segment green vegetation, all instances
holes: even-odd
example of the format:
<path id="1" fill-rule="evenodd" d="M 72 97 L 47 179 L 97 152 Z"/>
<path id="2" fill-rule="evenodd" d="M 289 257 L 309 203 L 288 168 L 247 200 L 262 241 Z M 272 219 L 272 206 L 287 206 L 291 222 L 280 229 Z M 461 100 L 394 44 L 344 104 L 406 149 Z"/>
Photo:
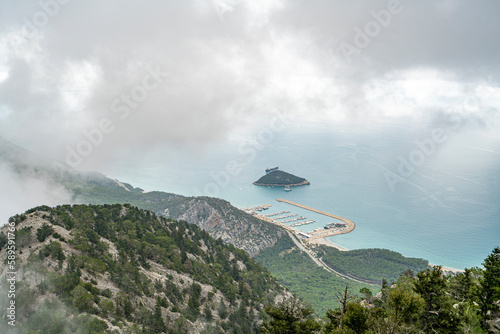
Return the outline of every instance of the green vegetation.
<path id="1" fill-rule="evenodd" d="M 310 309 L 302 304 L 291 301 L 287 301 L 271 307 L 266 307 L 265 311 L 272 317 L 261 326 L 265 333 L 320 333 L 324 334 L 381 333 L 450 333 L 473 333 L 477 334 L 498 333 L 500 329 L 498 325 L 500 314 L 498 303 L 500 299 L 500 248 L 495 248 L 483 264 L 484 269 L 473 268 L 453 276 L 445 276 L 441 267 L 429 268 L 415 275 L 409 270 L 404 273 L 391 285 L 386 284 L 385 279 L 380 295 L 374 297 L 365 291 L 364 296 L 360 298 L 353 295 L 349 285 L 337 293 L 340 307 L 326 311 L 326 321 L 311 319 Z"/>
<path id="2" fill-rule="evenodd" d="M 60 318 L 83 313 L 94 316 L 88 325 L 96 328 L 95 332 L 100 333 L 109 327 L 103 320 L 107 320 L 122 328 L 130 328 L 131 323 L 145 333 L 159 333 L 167 329 L 168 333 L 185 332 L 187 324 L 199 321 L 211 323 L 213 331 L 252 333 L 257 331 L 263 305 L 272 303 L 277 295 L 283 293 L 283 289 L 264 267 L 243 251 L 214 239 L 198 226 L 157 216 L 150 212 L 127 205 L 66 205 L 53 208 L 44 206 L 28 210 L 25 215 L 42 217 L 49 222 L 37 230 L 37 240 L 45 242 L 36 253 L 32 253 L 22 270 L 27 275 L 37 275 L 41 280 L 35 286 L 21 285 L 17 294 L 35 297 L 45 295 L 58 298 L 48 298 L 50 304 L 34 309 L 32 300 L 18 297 L 16 305 L 20 311 L 17 322 L 28 332 L 39 328 L 31 326 L 31 319 L 36 319 L 48 309 L 57 308 L 53 316 L 47 316 L 60 325 Z M 68 229 L 72 237 L 63 247 L 51 224 Z M 48 325 L 50 321 L 45 319 L 44 333 L 67 332 L 73 322 L 52 328 Z M 175 279 L 173 275 L 148 274 L 153 267 L 160 268 L 156 273 L 168 270 L 178 273 L 183 279 Z M 119 292 L 96 287 L 103 280 L 108 280 Z M 27 238 L 31 232 L 31 226 L 17 229 L 23 238 Z M 16 216 L 13 221 L 18 225 L 25 221 Z M 222 310 L 218 317 L 225 320 L 215 320 L 217 309 Z M 164 314 L 177 314 L 175 321 Z M 211 292 L 203 291 L 202 285 L 210 287 Z M 50 266 L 55 259 L 59 266 Z M 33 245 L 28 242 L 20 248 Z M 220 296 L 214 301 L 215 292 Z"/>
<path id="3" fill-rule="evenodd" d="M 479 291 L 479 298 L 478 303 L 480 307 L 481 321 L 484 328 L 488 327 L 487 322 L 491 317 L 492 314 L 497 314 L 500 308 L 498 301 L 500 300 L 500 247 L 496 247 L 493 251 L 485 260 L 483 264 L 484 268 L 485 268 L 479 280 L 479 285 L 475 285 L 470 278 L 464 278 L 464 282 L 466 283 L 465 290 L 465 298 L 469 295 L 474 294 L 474 291 Z"/>
<path id="4" fill-rule="evenodd" d="M 124 183 L 123 186 L 99 173 L 74 174 L 64 173 L 60 178 L 65 186 L 74 193 L 74 201 L 78 203 L 103 204 L 128 203 L 139 208 L 151 211 L 160 216 L 166 216 L 173 219 L 181 219 L 182 215 L 189 222 L 200 226 L 216 238 L 222 237 L 224 242 L 229 243 L 254 255 L 262 249 L 275 242 L 284 231 L 272 224 L 264 222 L 234 207 L 228 202 L 222 199 L 206 197 L 188 197 L 157 191 L 144 193 L 142 189 L 133 187 Z M 246 233 L 250 228 L 254 233 Z"/>
<path id="5" fill-rule="evenodd" d="M 0 232 L 0 249 L 1 251 L 3 247 L 8 243 L 8 239 L 6 235 L 2 232 Z"/>
<path id="6" fill-rule="evenodd" d="M 303 305 L 299 300 L 292 298 L 282 302 L 277 307 L 271 306 L 265 308 L 265 312 L 271 317 L 271 320 L 262 324 L 260 328 L 260 332 L 266 334 L 284 333 L 305 334 L 317 332 L 321 329 L 321 324 L 312 317 L 313 311 L 312 309 Z"/>
<path id="7" fill-rule="evenodd" d="M 305 179 L 283 171 L 276 170 L 271 172 L 270 172 L 263 176 L 258 180 L 254 183 L 255 185 L 274 186 L 289 186 L 296 185 L 309 184 L 309 182 Z"/>
<path id="8" fill-rule="evenodd" d="M 380 286 L 373 286 L 346 280 L 320 267 L 306 254 L 297 248 L 291 239 L 285 234 L 273 248 L 265 250 L 255 257 L 256 259 L 264 264 L 283 286 L 311 305 L 318 315 L 324 314 L 328 308 L 335 307 L 339 305 L 335 292 L 343 289 L 347 283 L 356 291 L 366 288 L 376 294 L 380 290 Z"/>
<path id="9" fill-rule="evenodd" d="M 366 249 L 347 251 L 340 251 L 335 248 L 322 245 L 316 249 L 317 253 L 328 266 L 338 272 L 359 278 L 365 280 L 381 283 L 383 279 L 390 281 L 396 281 L 401 273 L 410 270 L 417 272 L 424 270 L 428 267 L 428 260 L 413 258 L 407 258 L 396 252 L 384 249 Z"/>
<path id="10" fill-rule="evenodd" d="M 49 225 L 45 223 L 37 230 L 36 234 L 37 238 L 40 242 L 44 242 L 46 238 L 54 233 L 54 229 Z"/>

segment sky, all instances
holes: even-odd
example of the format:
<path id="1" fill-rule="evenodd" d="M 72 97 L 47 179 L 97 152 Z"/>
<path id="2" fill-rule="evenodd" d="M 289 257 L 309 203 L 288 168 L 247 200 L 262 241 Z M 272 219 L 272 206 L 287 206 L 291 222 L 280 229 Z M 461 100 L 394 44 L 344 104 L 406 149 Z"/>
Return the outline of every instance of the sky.
<path id="1" fill-rule="evenodd" d="M 0 135 L 11 142 L 44 156 L 78 169 L 98 170 L 111 160 L 134 160 L 161 146 L 195 155 L 231 137 L 253 133 L 266 120 L 275 117 L 290 119 L 297 123 L 307 120 L 344 122 L 362 127 L 367 124 L 397 121 L 453 126 L 458 117 L 464 125 L 494 132 L 500 126 L 498 112 L 500 104 L 500 26 L 498 1 L 327 1 L 241 0 L 125 1 L 28 0 L 0 2 Z M 2 179 L 12 179 L 3 168 Z"/>

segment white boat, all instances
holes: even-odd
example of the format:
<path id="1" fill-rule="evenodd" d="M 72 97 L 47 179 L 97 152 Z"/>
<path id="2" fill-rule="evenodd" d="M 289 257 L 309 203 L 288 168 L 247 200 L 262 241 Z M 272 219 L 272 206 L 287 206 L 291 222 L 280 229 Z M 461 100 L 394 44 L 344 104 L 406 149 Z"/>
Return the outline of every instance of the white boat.
<path id="1" fill-rule="evenodd" d="M 292 190 L 291 189 L 289 186 L 285 186 L 284 191 L 288 192 Z"/>

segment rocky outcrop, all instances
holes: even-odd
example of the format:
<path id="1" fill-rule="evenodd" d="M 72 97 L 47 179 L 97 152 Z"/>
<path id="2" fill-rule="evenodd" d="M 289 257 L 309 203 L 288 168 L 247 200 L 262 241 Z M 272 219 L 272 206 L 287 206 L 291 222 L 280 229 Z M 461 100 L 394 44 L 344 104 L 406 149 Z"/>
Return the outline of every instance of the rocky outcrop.
<path id="1" fill-rule="evenodd" d="M 212 237 L 222 239 L 224 242 L 232 244 L 236 247 L 244 250 L 252 256 L 257 255 L 260 251 L 274 246 L 278 240 L 286 233 L 281 229 L 269 223 L 264 222 L 234 207 L 228 202 L 224 200 L 212 198 L 201 197 L 199 198 L 190 198 L 182 203 L 178 204 L 175 210 L 168 210 L 168 212 L 182 212 L 168 217 L 181 220 L 196 224 L 209 233 Z"/>

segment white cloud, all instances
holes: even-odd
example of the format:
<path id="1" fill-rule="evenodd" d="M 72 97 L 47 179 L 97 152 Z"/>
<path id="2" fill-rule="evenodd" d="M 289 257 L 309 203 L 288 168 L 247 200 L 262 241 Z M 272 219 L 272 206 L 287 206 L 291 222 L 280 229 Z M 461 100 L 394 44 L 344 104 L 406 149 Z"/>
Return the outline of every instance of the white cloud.
<path id="1" fill-rule="evenodd" d="M 150 146 L 201 147 L 253 126 L 272 111 L 284 110 L 298 118 L 313 118 L 352 122 L 371 122 L 392 117 L 406 116 L 428 118 L 448 113 L 463 112 L 463 101 L 469 95 L 480 97 L 481 103 L 465 112 L 487 123 L 495 117 L 499 104 L 498 93 L 480 94 L 476 90 L 497 92 L 499 69 L 496 55 L 500 44 L 494 43 L 500 24 L 494 13 L 498 12 L 498 3 L 490 1 L 481 6 L 465 2 L 458 4 L 448 2 L 428 3 L 402 2 L 402 10 L 348 65 L 338 47 L 340 41 L 352 43 L 355 29 L 374 19 L 372 13 L 387 9 L 386 1 L 355 2 L 325 1 L 296 2 L 280 0 L 269 1 L 216 0 L 211 2 L 189 1 L 150 1 L 139 5 L 132 2 L 71 2 L 59 8 L 35 34 L 26 37 L 27 22 L 43 9 L 35 2 L 0 4 L 2 31 L 0 37 L 0 132 L 10 139 L 35 151 L 63 160 L 68 145 L 74 147 L 86 137 L 82 133 L 96 128 L 103 118 L 110 118 L 116 129 L 85 159 L 90 168 L 99 169 L 100 162 L 113 159 L 115 151 L 128 151 L 134 156 Z M 169 77 L 133 109 L 126 120 L 110 111 L 113 102 L 142 83 L 148 65 L 169 73 Z"/>

